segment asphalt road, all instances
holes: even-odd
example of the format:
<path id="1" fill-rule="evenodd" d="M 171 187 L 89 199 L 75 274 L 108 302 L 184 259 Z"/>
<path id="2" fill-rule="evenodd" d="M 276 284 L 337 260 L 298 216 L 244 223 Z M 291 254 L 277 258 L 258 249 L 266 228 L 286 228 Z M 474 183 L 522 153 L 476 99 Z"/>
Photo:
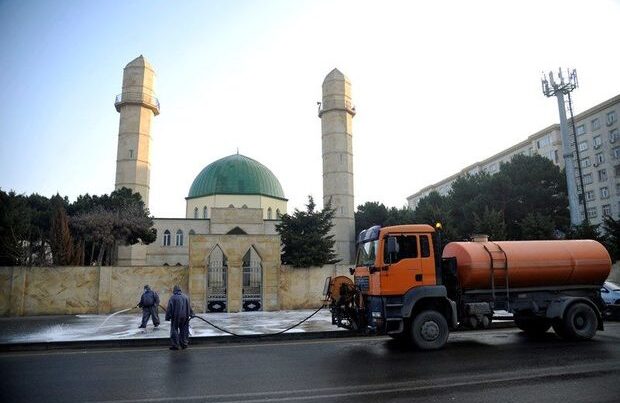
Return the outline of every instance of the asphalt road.
<path id="1" fill-rule="evenodd" d="M 424 352 L 407 350 L 386 338 L 358 338 L 194 346 L 184 351 L 171 351 L 161 348 L 92 349 L 0 354 L 0 402 L 38 401 L 72 401 L 139 402 L 179 401 L 229 402 L 238 401 L 267 402 L 312 401 L 364 402 L 421 400 L 435 402 L 616 402 L 620 401 L 620 323 L 606 323 L 606 330 L 588 342 L 563 342 L 550 332 L 538 340 L 527 339 L 517 328 L 453 333 L 446 348 L 440 351 Z"/>

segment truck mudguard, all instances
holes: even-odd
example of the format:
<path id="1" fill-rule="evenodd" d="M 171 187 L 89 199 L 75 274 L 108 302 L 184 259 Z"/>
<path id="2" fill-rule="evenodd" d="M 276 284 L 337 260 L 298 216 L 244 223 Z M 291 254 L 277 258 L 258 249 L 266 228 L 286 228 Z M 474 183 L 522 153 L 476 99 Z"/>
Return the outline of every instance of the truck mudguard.
<path id="1" fill-rule="evenodd" d="M 412 288 L 405 293 L 403 300 L 402 314 L 403 318 L 409 318 L 413 309 L 418 301 L 428 298 L 438 298 L 443 299 L 448 302 L 451 310 L 451 318 L 447 318 L 452 326 L 453 327 L 457 327 L 457 314 L 456 303 L 447 297 L 447 291 L 445 286 L 437 285 L 435 286 L 425 286 Z"/>
<path id="2" fill-rule="evenodd" d="M 575 302 L 580 302 L 584 303 L 588 305 L 593 309 L 597 316 L 598 330 L 603 330 L 603 323 L 602 316 L 598 308 L 590 299 L 581 297 L 577 297 L 565 296 L 554 300 L 550 303 L 546 311 L 546 317 L 552 319 L 559 318 L 557 319 L 562 319 L 566 310 L 568 306 Z"/>

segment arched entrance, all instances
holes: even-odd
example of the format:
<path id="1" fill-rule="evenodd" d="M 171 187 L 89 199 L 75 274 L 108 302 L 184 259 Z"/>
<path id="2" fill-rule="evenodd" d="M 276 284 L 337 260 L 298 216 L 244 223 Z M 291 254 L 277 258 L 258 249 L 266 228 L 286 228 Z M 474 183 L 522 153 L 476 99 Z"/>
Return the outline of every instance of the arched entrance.
<path id="1" fill-rule="evenodd" d="M 227 258 L 218 244 L 213 250 L 208 258 L 207 277 L 207 311 L 212 312 L 226 312 L 227 304 L 227 277 L 228 263 Z"/>
<path id="2" fill-rule="evenodd" d="M 257 311 L 262 309 L 262 267 L 261 258 L 253 246 L 252 245 L 246 253 L 243 259 L 243 278 L 242 301 L 243 311 Z"/>

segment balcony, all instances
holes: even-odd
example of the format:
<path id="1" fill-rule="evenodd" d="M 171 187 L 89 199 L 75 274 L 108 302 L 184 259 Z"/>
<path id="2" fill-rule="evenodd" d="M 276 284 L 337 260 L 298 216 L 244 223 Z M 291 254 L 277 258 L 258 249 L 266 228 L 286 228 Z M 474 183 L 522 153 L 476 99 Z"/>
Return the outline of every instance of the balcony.
<path id="1" fill-rule="evenodd" d="M 152 110 L 155 116 L 159 115 L 160 111 L 160 104 L 158 98 L 154 96 L 141 93 L 123 93 L 116 96 L 115 101 L 115 107 L 118 113 L 122 105 L 127 104 L 135 104 L 142 105 Z"/>

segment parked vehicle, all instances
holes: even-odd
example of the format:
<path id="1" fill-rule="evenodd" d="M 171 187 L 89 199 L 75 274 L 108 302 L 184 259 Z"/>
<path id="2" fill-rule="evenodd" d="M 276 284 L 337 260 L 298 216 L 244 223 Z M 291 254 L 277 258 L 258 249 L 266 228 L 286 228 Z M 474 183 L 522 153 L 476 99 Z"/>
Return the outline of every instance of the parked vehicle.
<path id="1" fill-rule="evenodd" d="M 597 330 L 603 330 L 602 310 L 606 307 L 599 291 L 611 269 L 611 258 L 602 244 L 592 240 L 519 241 L 491 242 L 485 239 L 475 242 L 451 242 L 442 249 L 435 229 L 428 225 L 402 225 L 390 227 L 375 226 L 361 232 L 357 241 L 358 249 L 355 268 L 350 270 L 354 280 L 344 276 L 326 279 L 325 294 L 331 302 L 332 322 L 339 327 L 386 335 L 407 341 L 420 349 L 438 349 L 444 346 L 450 330 L 460 325 L 475 328 L 488 328 L 495 310 L 503 310 L 514 314 L 515 324 L 527 334 L 539 335 L 551 328 L 562 338 L 570 340 L 592 339 Z"/>
<path id="2" fill-rule="evenodd" d="M 620 320 L 620 285 L 611 281 L 605 281 L 605 282 L 600 290 L 601 296 L 606 305 L 606 306 L 603 312 L 604 319 L 611 319 Z"/>

